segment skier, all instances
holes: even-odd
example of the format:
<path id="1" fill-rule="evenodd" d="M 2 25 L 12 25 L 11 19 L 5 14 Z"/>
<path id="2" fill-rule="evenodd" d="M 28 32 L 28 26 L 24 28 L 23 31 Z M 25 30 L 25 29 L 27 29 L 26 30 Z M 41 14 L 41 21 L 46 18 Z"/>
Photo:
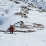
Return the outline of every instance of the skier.
<path id="1" fill-rule="evenodd" d="M 7 29 L 10 30 L 10 34 L 14 32 L 15 29 L 11 24 L 10 27 Z"/>

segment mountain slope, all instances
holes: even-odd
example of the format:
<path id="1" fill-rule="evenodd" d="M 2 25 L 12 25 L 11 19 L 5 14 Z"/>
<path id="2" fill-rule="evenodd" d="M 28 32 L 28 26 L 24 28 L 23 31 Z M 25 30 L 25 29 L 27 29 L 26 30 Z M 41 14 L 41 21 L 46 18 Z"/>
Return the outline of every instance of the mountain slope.
<path id="1" fill-rule="evenodd" d="M 22 21 L 24 22 L 24 25 L 23 24 L 21 25 L 21 23 L 19 23 L 14 26 L 20 26 L 20 27 L 15 27 L 16 30 L 27 31 L 28 30 L 30 31 L 30 30 L 35 30 L 35 32 L 27 32 L 25 33 L 23 32 L 23 33 L 22 32 L 21 33 L 20 32 L 15 32 L 13 34 L 10 34 L 10 32 L 7 32 L 8 33 L 0 32 L 0 46 L 46 46 L 46 12 L 42 11 L 43 9 L 42 9 L 41 8 L 39 9 L 38 7 L 42 6 L 41 7 L 44 7 L 45 6 L 46 7 L 43 3 L 43 2 L 41 2 L 42 0 L 41 1 L 39 0 L 36 1 L 36 0 L 28 0 L 27 2 L 23 2 L 23 1 L 17 1 L 16 3 L 15 1 L 4 0 L 2 1 L 2 0 L 0 0 L 0 30 L 7 31 L 7 30 L 9 26 L 11 24 L 11 25 L 14 25 L 15 23 Z M 28 25 L 27 27 L 26 25 Z M 23 26 L 25 26 L 24 28 Z M 38 2 L 36 3 L 36 2 Z M 39 4 L 37 5 L 37 4 Z M 39 3 L 40 2 L 40 3 Z M 36 5 L 35 4 L 36 4 Z M 43 5 L 44 5 L 44 6 Z"/>

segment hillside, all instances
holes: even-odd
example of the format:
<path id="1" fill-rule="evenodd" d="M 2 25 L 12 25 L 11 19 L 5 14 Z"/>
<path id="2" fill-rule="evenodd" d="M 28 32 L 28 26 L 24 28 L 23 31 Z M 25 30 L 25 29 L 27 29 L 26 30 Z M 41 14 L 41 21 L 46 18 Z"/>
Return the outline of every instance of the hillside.
<path id="1" fill-rule="evenodd" d="M 46 46 L 46 0 L 0 0 L 0 46 Z M 14 25 L 15 26 L 15 30 L 13 34 L 11 34 L 7 30 L 9 28 L 10 25 Z M 18 24 L 17 22 L 19 22 Z M 17 24 L 16 24 L 17 23 Z"/>

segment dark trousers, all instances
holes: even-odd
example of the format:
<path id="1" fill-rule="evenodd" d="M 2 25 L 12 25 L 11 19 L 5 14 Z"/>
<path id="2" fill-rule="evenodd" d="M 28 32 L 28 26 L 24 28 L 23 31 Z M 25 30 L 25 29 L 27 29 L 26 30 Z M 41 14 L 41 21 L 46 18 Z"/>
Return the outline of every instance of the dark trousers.
<path id="1" fill-rule="evenodd" d="M 10 31 L 10 34 L 14 33 L 12 32 L 14 31 Z"/>

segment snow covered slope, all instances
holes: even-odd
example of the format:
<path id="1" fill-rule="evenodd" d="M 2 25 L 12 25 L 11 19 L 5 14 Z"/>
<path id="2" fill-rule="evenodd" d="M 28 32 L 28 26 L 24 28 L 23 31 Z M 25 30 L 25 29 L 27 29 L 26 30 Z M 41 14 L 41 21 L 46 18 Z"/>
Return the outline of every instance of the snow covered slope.
<path id="1" fill-rule="evenodd" d="M 46 8 L 46 4 L 45 1 L 43 0 L 43 3 L 42 0 L 28 0 L 28 1 L 27 0 L 23 1 L 23 0 L 19 0 L 20 1 L 0 0 L 0 30 L 4 30 L 7 31 L 8 28 L 11 23 L 11 25 L 14 25 L 16 22 L 23 21 L 24 22 L 24 27 L 25 25 L 30 25 L 30 26 L 28 26 L 28 28 L 26 27 L 26 28 L 18 28 L 17 26 L 16 30 L 35 30 L 36 32 L 30 32 L 30 33 L 27 32 L 27 33 L 14 32 L 14 34 L 9 34 L 9 32 L 8 33 L 0 32 L 0 46 L 46 46 L 46 12 L 42 11 L 42 10 Z M 20 23 L 16 25 L 20 25 Z M 43 9 L 41 9 L 41 6 Z M 40 7 L 40 10 L 39 7 Z M 26 1 L 27 1 L 27 2 Z"/>

